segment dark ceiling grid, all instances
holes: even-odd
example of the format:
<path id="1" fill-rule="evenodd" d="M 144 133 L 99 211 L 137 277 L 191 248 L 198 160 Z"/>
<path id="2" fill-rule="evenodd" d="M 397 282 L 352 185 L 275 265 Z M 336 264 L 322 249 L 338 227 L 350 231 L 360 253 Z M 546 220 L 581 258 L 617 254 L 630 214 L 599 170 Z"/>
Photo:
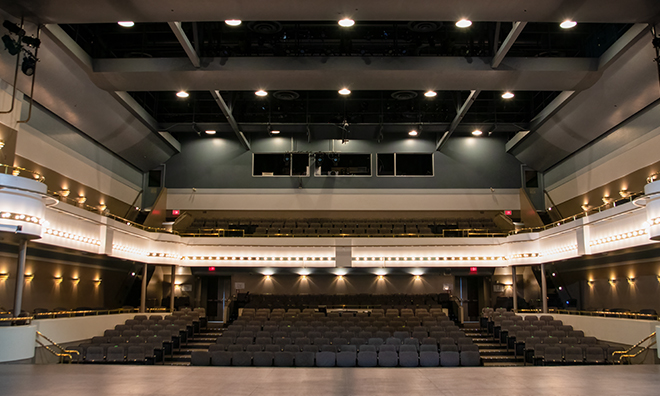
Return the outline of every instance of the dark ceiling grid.
<path id="1" fill-rule="evenodd" d="M 509 138 L 519 131 L 529 128 L 531 120 L 561 92 L 517 91 L 515 99 L 503 100 L 500 92 L 486 91 L 473 95 L 468 92 L 453 92 L 439 91 L 435 98 L 426 98 L 420 91 L 354 91 L 348 98 L 329 91 L 270 92 L 266 98 L 255 97 L 254 92 L 220 92 L 229 104 L 232 118 L 252 132 L 266 131 L 266 125 L 299 126 L 291 130 L 306 132 L 301 126 L 354 124 L 391 126 L 398 125 L 435 125 L 438 133 L 454 125 L 457 136 L 469 135 L 473 127 L 484 129 L 485 135 L 506 133 Z M 468 29 L 458 29 L 453 22 L 397 21 L 364 21 L 349 29 L 341 29 L 332 21 L 248 21 L 237 27 L 231 27 L 222 22 L 187 22 L 179 25 L 202 57 L 317 57 L 321 62 L 328 57 L 361 57 L 367 64 L 370 57 L 401 57 L 456 56 L 464 57 L 470 62 L 476 57 L 490 58 L 504 45 L 515 24 L 506 22 L 476 22 Z M 94 58 L 120 57 L 187 57 L 184 48 L 167 23 L 138 23 L 134 28 L 126 29 L 114 24 L 63 25 L 65 31 Z M 522 25 L 502 56 L 509 57 L 598 57 L 631 26 L 623 24 L 582 24 L 570 31 L 561 30 L 556 23 L 530 23 Z M 227 119 L 209 91 L 193 91 L 188 99 L 177 98 L 173 92 L 129 92 L 160 125 L 161 129 L 177 133 L 193 132 L 202 135 L 200 124 L 227 124 Z M 456 124 L 457 109 L 461 108 L 469 95 L 473 100 Z M 361 137 L 373 139 L 373 133 Z"/>

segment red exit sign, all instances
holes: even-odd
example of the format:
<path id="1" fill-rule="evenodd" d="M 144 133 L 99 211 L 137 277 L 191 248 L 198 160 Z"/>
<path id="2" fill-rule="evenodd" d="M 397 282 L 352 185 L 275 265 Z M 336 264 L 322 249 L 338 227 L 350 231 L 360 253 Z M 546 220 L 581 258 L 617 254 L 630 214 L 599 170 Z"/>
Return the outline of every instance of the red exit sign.
<path id="1" fill-rule="evenodd" d="M 512 210 L 505 210 L 504 213 L 505 215 L 510 216 L 512 215 Z"/>
<path id="2" fill-rule="evenodd" d="M 473 274 L 474 274 L 478 272 L 478 268 L 476 267 L 470 267 L 470 273 Z"/>
<path id="3" fill-rule="evenodd" d="M 214 267 L 208 267 L 208 270 L 211 271 L 215 271 L 216 268 Z"/>
<path id="4" fill-rule="evenodd" d="M 180 210 L 172 210 L 172 214 L 173 216 L 177 216 L 180 215 Z"/>

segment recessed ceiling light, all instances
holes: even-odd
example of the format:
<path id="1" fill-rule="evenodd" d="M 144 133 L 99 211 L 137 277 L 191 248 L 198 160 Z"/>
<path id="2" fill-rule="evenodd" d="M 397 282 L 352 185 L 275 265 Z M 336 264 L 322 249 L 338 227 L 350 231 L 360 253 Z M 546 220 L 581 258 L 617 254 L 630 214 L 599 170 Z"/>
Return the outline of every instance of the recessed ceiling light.
<path id="1" fill-rule="evenodd" d="M 185 98 L 189 97 L 189 93 L 188 93 L 185 91 L 180 91 L 176 93 L 176 96 L 180 98 Z"/>
<path id="2" fill-rule="evenodd" d="M 209 135 L 213 135 L 217 133 L 216 132 L 215 130 L 206 130 L 205 133 Z"/>
<path id="3" fill-rule="evenodd" d="M 117 23 L 123 27 L 132 27 L 136 24 L 132 21 L 121 21 Z"/>
<path id="4" fill-rule="evenodd" d="M 512 92 L 508 91 L 506 92 L 504 92 L 501 97 L 504 99 L 510 99 L 514 97 L 515 96 Z"/>
<path id="5" fill-rule="evenodd" d="M 278 130 L 271 130 L 270 133 L 274 135 L 280 134 L 280 131 Z"/>
<path id="6" fill-rule="evenodd" d="M 480 130 L 474 130 L 472 133 L 472 135 L 476 136 L 480 136 L 484 133 Z"/>
<path id="7" fill-rule="evenodd" d="M 255 92 L 255 95 L 257 96 L 264 97 L 262 96 L 266 96 L 269 94 L 265 91 L 263 90 L 259 90 Z"/>
<path id="8" fill-rule="evenodd" d="M 426 97 L 433 97 L 437 96 L 437 93 L 434 91 L 430 90 L 424 93 L 425 98 Z"/>
<path id="9" fill-rule="evenodd" d="M 418 131 L 416 130 L 412 130 L 407 133 L 411 136 L 418 136 Z"/>
<path id="10" fill-rule="evenodd" d="M 343 27 L 350 27 L 354 25 L 355 23 L 355 21 L 349 18 L 345 18 L 339 21 L 338 20 L 338 24 Z"/>
<path id="11" fill-rule="evenodd" d="M 564 20 L 560 25 L 561 28 L 565 29 L 569 29 L 575 27 L 577 24 L 577 22 L 570 20 Z"/>
<path id="12" fill-rule="evenodd" d="M 228 20 L 225 20 L 225 23 L 230 26 L 237 26 L 241 25 L 242 21 L 237 19 L 232 19 Z"/>
<path id="13" fill-rule="evenodd" d="M 343 95 L 348 95 L 352 92 L 350 90 L 346 88 L 343 88 L 337 92 L 340 94 Z"/>
<path id="14" fill-rule="evenodd" d="M 462 19 L 458 21 L 457 21 L 455 25 L 460 28 L 466 28 L 471 26 L 472 24 L 473 23 L 469 20 L 467 19 Z"/>

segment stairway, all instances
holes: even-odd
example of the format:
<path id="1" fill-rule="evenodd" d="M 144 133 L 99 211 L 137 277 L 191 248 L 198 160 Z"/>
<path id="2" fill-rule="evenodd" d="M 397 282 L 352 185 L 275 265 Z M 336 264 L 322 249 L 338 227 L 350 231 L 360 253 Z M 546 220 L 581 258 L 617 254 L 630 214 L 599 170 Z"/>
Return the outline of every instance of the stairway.
<path id="1" fill-rule="evenodd" d="M 193 337 L 188 340 L 187 344 L 182 345 L 179 349 L 175 350 L 172 357 L 167 356 L 164 363 L 165 365 L 178 366 L 189 366 L 191 361 L 191 355 L 193 351 L 204 351 L 208 350 L 209 346 L 216 343 L 217 338 L 220 337 L 222 329 L 218 328 L 209 327 L 201 329 L 199 333 L 195 333 Z"/>
<path id="2" fill-rule="evenodd" d="M 473 342 L 478 346 L 484 367 L 499 367 L 524 366 L 523 356 L 516 357 L 513 350 L 507 350 L 506 345 L 500 344 L 499 340 L 494 339 L 492 334 L 488 333 L 487 329 L 481 328 L 478 322 L 469 322 L 463 324 L 463 329 L 467 337 L 472 338 Z"/>

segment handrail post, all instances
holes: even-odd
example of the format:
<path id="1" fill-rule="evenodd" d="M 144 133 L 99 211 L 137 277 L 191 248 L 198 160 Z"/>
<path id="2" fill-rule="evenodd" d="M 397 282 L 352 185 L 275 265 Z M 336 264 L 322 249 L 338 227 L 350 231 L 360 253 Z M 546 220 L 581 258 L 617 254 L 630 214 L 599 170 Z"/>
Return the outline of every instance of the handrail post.
<path id="1" fill-rule="evenodd" d="M 19 317 L 21 312 L 22 304 L 22 300 L 24 287 L 25 277 L 25 270 L 27 247 L 27 239 L 21 239 L 19 243 L 19 251 L 17 263 L 17 272 L 15 292 L 14 307 L 14 317 Z"/>

